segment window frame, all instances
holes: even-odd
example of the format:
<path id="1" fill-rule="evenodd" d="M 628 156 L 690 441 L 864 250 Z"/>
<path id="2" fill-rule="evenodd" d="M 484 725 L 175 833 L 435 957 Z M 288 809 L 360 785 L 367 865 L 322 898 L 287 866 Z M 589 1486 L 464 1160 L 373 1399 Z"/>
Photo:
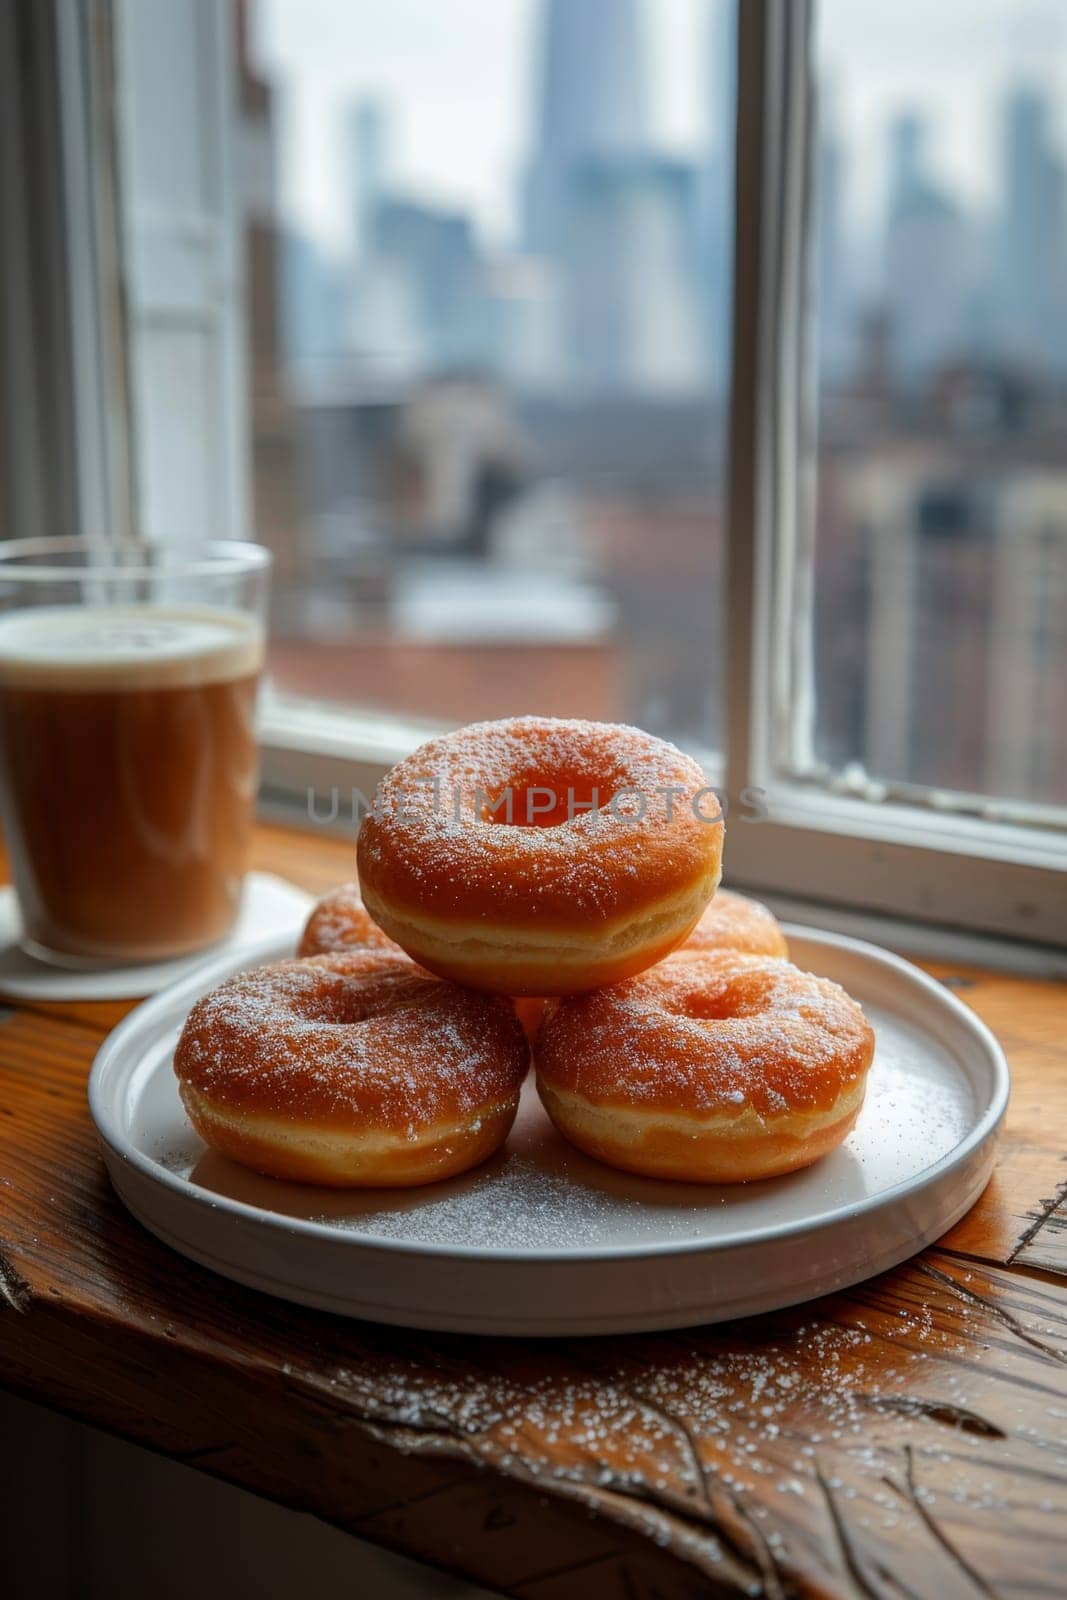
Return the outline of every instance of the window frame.
<path id="1" fill-rule="evenodd" d="M 128 451 L 124 328 L 116 266 L 117 194 L 110 142 L 110 0 L 14 0 L 0 8 L 0 235 L 3 257 L 0 273 L 0 529 L 3 537 L 100 536 L 103 529 L 129 529 L 131 504 Z"/>
<path id="2" fill-rule="evenodd" d="M 768 815 L 757 824 L 741 818 L 727 833 L 726 864 L 732 878 L 754 888 L 843 907 L 860 905 L 892 916 L 1052 944 L 1067 942 L 1067 845 L 1061 832 L 985 821 L 960 808 L 939 809 L 934 794 L 921 806 L 852 798 L 781 776 L 774 768 L 774 748 L 806 687 L 793 645 L 792 610 L 797 563 L 811 560 L 814 539 L 816 406 L 813 366 L 807 359 L 815 90 L 812 49 L 815 13 L 813 0 L 747 0 L 739 6 L 733 339 L 728 540 L 729 616 L 726 772 L 729 795 L 760 789 Z"/>
<path id="3" fill-rule="evenodd" d="M 987 821 L 962 809 L 855 799 L 778 775 L 772 757 L 803 666 L 782 645 L 798 562 L 810 557 L 814 526 L 815 394 L 806 353 L 814 85 L 811 55 L 815 0 L 740 0 L 738 24 L 733 336 L 729 450 L 727 713 L 723 769 L 708 773 L 733 802 L 738 819 L 728 828 L 726 867 L 732 884 L 819 905 L 827 921 L 858 907 L 919 924 L 953 927 L 1048 945 L 1067 945 L 1067 843 L 1062 832 Z M 130 221 L 123 212 L 124 155 L 111 138 L 132 136 L 122 76 L 131 57 L 119 38 L 130 0 L 25 0 L 20 19 L 40 35 L 65 89 L 52 100 L 63 137 L 43 157 L 56 163 L 64 226 L 45 242 L 53 260 L 62 260 L 63 356 L 73 373 L 73 395 L 109 397 L 88 432 L 86 400 L 57 411 L 52 434 L 75 464 L 89 444 L 97 472 L 72 473 L 80 520 L 108 512 L 108 502 L 91 484 L 116 483 L 122 491 L 146 468 L 126 394 L 138 392 L 137 353 L 126 308 L 125 338 L 85 330 L 87 272 L 102 318 L 122 305 Z M 308 819 L 313 796 L 369 794 L 388 766 L 432 729 L 409 719 L 290 700 L 267 692 L 261 721 L 265 801 Z M 235 96 L 231 38 L 204 13 L 214 0 L 192 0 L 184 10 L 195 39 L 202 102 L 217 110 L 207 123 L 221 174 L 232 173 Z M 204 471 L 219 474 L 206 490 L 238 526 L 248 504 L 248 453 L 238 428 L 243 400 L 228 383 L 225 460 L 205 429 Z M 122 226 L 83 231 L 79 271 L 73 270 L 71 244 L 78 221 L 94 214 L 102 170 L 118 179 L 113 214 Z M 240 309 L 238 269 L 223 248 L 229 317 L 200 318 L 228 348 L 226 370 L 232 372 Z M 745 793 L 760 790 L 767 815 L 758 823 L 746 820 Z M 120 492 L 112 490 L 109 527 L 126 525 Z M 220 86 L 232 96 L 228 117 L 219 99 Z M 55 374 L 41 370 L 38 382 L 55 387 Z"/>
<path id="4" fill-rule="evenodd" d="M 122 200 L 116 274 L 122 285 L 125 354 L 129 379 L 131 458 L 137 489 L 135 525 L 142 537 L 168 544 L 198 536 L 188 530 L 209 527 L 216 539 L 250 538 L 251 475 L 241 202 L 237 184 L 236 65 L 232 6 L 210 0 L 105 0 L 111 32 L 113 153 Z M 176 103 L 185 116 L 172 117 Z M 72 0 L 81 7 L 95 0 Z"/>

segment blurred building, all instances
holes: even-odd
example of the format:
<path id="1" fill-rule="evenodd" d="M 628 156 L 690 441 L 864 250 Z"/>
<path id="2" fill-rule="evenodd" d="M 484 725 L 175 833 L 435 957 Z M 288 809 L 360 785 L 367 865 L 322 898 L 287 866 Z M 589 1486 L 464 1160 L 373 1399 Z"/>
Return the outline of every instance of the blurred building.
<path id="1" fill-rule="evenodd" d="M 825 437 L 820 457 L 820 513 L 816 579 L 816 684 L 819 707 L 819 756 L 831 769 L 859 769 L 867 778 L 1055 805 L 1067 801 L 1067 722 L 1062 713 L 1063 684 L 1067 681 L 1067 472 L 1060 459 L 1059 430 L 1067 420 L 1061 406 L 1021 405 L 1018 387 L 980 369 L 929 389 L 922 413 L 898 412 L 894 427 L 881 438 Z"/>
<path id="2" fill-rule="evenodd" d="M 292 370 L 306 373 L 327 370 L 343 358 L 345 351 L 346 301 L 346 276 L 342 264 L 328 255 L 316 242 L 303 233 L 287 230 L 279 234 L 280 262 L 280 299 L 275 316 L 280 319 L 280 332 L 286 365 Z"/>
<path id="3" fill-rule="evenodd" d="M 387 193 L 378 198 L 371 218 L 370 245 L 357 286 L 355 350 L 373 350 L 381 338 L 381 295 L 368 292 L 369 283 L 386 284 L 403 309 L 412 346 L 409 357 L 411 373 L 431 373 L 483 364 L 489 356 L 489 331 L 483 267 L 470 220 L 465 216 Z"/>
<path id="4" fill-rule="evenodd" d="M 1000 229 L 1000 271 L 997 285 L 1002 341 L 1007 355 L 1044 370 L 1062 366 L 1067 359 L 1067 217 L 1064 164 L 1052 146 L 1047 99 L 1033 87 L 1019 85 L 1008 96 L 1003 123 L 1002 178 L 1003 202 Z"/>
<path id="5" fill-rule="evenodd" d="M 598 160 L 571 172 L 567 196 L 567 224 L 559 253 L 565 281 L 565 332 L 573 387 L 586 394 L 613 391 L 669 395 L 700 393 L 706 374 L 701 296 L 697 292 L 696 172 L 684 163 L 650 157 Z"/>
<path id="6" fill-rule="evenodd" d="M 927 164 L 925 123 L 913 112 L 895 118 L 890 130 L 890 180 L 885 263 L 886 300 L 892 324 L 894 373 L 899 381 L 910 385 L 928 375 L 939 363 L 957 356 L 967 347 L 974 330 L 976 253 L 974 232 L 957 201 L 933 180 Z"/>
<path id="7" fill-rule="evenodd" d="M 376 241 L 375 228 L 377 212 L 388 185 L 390 132 L 386 105 L 379 97 L 361 96 L 352 109 L 349 127 L 349 185 L 354 204 L 355 242 L 356 254 L 365 258 L 373 253 Z"/>
<path id="8" fill-rule="evenodd" d="M 1067 423 L 1067 219 L 1064 214 L 1064 171 L 1043 95 L 1018 84 L 1007 97 L 1001 135 L 1000 192 L 992 219 L 981 218 L 934 176 L 925 118 L 912 110 L 893 119 L 887 140 L 888 200 L 879 303 L 842 293 L 838 271 L 850 252 L 834 247 L 846 160 L 824 118 L 818 157 L 819 206 L 815 268 L 821 317 L 819 489 L 814 624 L 818 762 L 861 783 L 893 782 L 1052 804 L 1067 801 L 1067 721 L 1054 707 L 1067 679 L 1067 624 L 1062 602 L 1067 583 L 1067 473 L 1062 464 L 1062 436 Z"/>
<path id="9" fill-rule="evenodd" d="M 540 65 L 536 93 L 535 125 L 532 134 L 533 152 L 525 178 L 523 201 L 523 244 L 533 254 L 556 256 L 565 245 L 573 201 L 571 186 L 575 173 L 603 160 L 613 161 L 646 152 L 650 138 L 640 0 L 544 0 L 540 20 Z"/>
<path id="10" fill-rule="evenodd" d="M 707 309 L 711 295 L 720 314 L 726 269 L 722 195 L 729 153 L 720 115 L 714 114 L 713 179 L 695 164 L 665 157 L 655 151 L 647 110 L 647 64 L 639 0 L 547 0 L 541 12 L 541 68 L 530 159 L 523 192 L 523 232 L 525 247 L 553 269 L 554 298 L 546 309 L 557 317 L 558 333 L 547 335 L 563 355 L 558 372 L 560 387 L 591 396 L 614 391 L 667 395 L 696 394 L 707 387 L 711 346 L 721 355 L 724 330 Z M 720 25 L 715 41 L 727 41 Z M 722 4 L 715 17 L 729 17 Z"/>

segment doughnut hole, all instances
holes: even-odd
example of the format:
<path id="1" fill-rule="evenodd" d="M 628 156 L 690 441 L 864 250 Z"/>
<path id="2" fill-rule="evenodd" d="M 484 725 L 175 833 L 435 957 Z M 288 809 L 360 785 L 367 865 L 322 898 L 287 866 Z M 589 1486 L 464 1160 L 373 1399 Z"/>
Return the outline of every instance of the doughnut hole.
<path id="1" fill-rule="evenodd" d="M 509 826 L 547 828 L 556 827 L 609 805 L 619 787 L 616 773 L 594 778 L 585 773 L 564 770 L 560 772 L 522 773 L 488 795 L 480 810 L 480 819 L 487 823 Z"/>
<path id="2" fill-rule="evenodd" d="M 764 1011 L 773 982 L 765 973 L 747 973 L 726 983 L 711 987 L 686 990 L 677 997 L 676 1010 L 688 1018 L 698 1021 L 720 1021 L 758 1015 Z"/>

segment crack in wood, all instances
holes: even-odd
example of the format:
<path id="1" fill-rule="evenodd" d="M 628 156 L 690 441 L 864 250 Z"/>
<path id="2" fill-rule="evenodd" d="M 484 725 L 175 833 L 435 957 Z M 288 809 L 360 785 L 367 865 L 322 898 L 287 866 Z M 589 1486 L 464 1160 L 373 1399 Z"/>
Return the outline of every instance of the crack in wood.
<path id="1" fill-rule="evenodd" d="M 749 1533 L 755 1558 L 760 1570 L 762 1585 L 762 1596 L 767 1600 L 790 1600 L 797 1592 L 795 1586 L 788 1581 L 766 1537 L 739 1497 L 731 1491 L 723 1490 L 738 1517 Z"/>
<path id="2" fill-rule="evenodd" d="M 947 1288 L 958 1297 L 982 1308 L 1012 1332 L 1021 1340 L 1036 1350 L 1059 1363 L 1067 1365 L 1067 1352 L 1042 1340 L 1032 1333 L 1011 1313 L 992 1300 L 959 1283 L 950 1276 L 925 1261 L 915 1263 L 918 1271 Z"/>
<path id="3" fill-rule="evenodd" d="M 324 1392 L 315 1384 L 300 1386 L 289 1383 L 284 1386 L 284 1392 L 319 1410 L 334 1428 L 356 1427 L 368 1429 L 395 1430 L 429 1439 L 475 1440 L 479 1434 L 460 1428 L 448 1414 L 429 1405 L 421 1406 L 417 1423 L 408 1422 L 397 1410 L 381 1403 L 372 1411 L 359 1406 L 353 1398 L 346 1402 Z"/>
<path id="4" fill-rule="evenodd" d="M 1007 1437 L 1005 1431 L 996 1424 L 968 1409 L 951 1402 L 904 1395 L 876 1395 L 868 1393 L 858 1393 L 856 1398 L 876 1410 L 924 1418 L 950 1426 L 962 1432 L 985 1437 L 1003 1439 Z"/>
<path id="5" fill-rule="evenodd" d="M 649 1414 L 655 1417 L 681 1441 L 691 1480 L 709 1526 L 742 1567 L 751 1570 L 753 1583 L 758 1580 L 765 1600 L 789 1600 L 796 1592 L 783 1571 L 762 1530 L 749 1514 L 738 1496 L 721 1483 L 713 1470 L 704 1462 L 696 1435 L 685 1418 L 661 1402 L 652 1401 L 637 1388 L 615 1379 L 615 1387 Z M 745 1541 L 739 1539 L 734 1523 L 739 1524 L 745 1533 Z"/>
<path id="6" fill-rule="evenodd" d="M 381 1443 L 419 1455 L 438 1455 L 502 1473 L 513 1482 L 577 1502 L 607 1518 L 641 1528 L 634 1518 L 639 1509 L 655 1517 L 667 1544 L 682 1560 L 696 1558 L 700 1570 L 725 1584 L 731 1583 L 738 1594 L 751 1594 L 762 1580 L 761 1563 L 739 1545 L 713 1508 L 683 1503 L 682 1498 L 612 1472 L 606 1481 L 580 1466 L 550 1479 L 530 1471 L 519 1458 L 506 1467 L 495 1457 L 491 1443 L 477 1435 L 426 1431 L 402 1424 L 360 1418 L 363 1428 Z M 776 1594 L 767 1590 L 769 1600 L 791 1600 L 792 1590 Z"/>
<path id="7" fill-rule="evenodd" d="M 701 1457 L 697 1440 L 687 1422 L 665 1406 L 644 1397 L 627 1385 L 617 1384 L 618 1391 L 625 1393 L 650 1415 L 659 1419 L 682 1443 L 682 1454 L 686 1457 L 694 1493 L 709 1514 L 715 1515 L 709 1494 L 706 1470 Z"/>
<path id="8" fill-rule="evenodd" d="M 1014 1485 L 1025 1479 L 1041 1485 L 1049 1484 L 1062 1492 L 1065 1481 L 1062 1470 L 1045 1470 L 1021 1463 L 1018 1459 L 1005 1460 L 987 1457 L 970 1450 L 962 1453 L 946 1450 L 940 1442 L 936 1447 L 926 1448 L 921 1446 L 915 1447 L 918 1457 L 926 1457 L 936 1464 L 957 1464 L 961 1467 L 977 1469 L 983 1468 L 997 1474 L 1006 1474 Z M 1034 1442 L 1042 1449 L 1061 1448 L 1055 1441 L 1040 1440 L 1034 1435 Z"/>
<path id="9" fill-rule="evenodd" d="M 662 1491 L 614 1472 L 606 1483 L 578 1464 L 567 1475 L 556 1478 L 550 1487 L 568 1498 L 577 1498 L 608 1515 L 611 1500 L 648 1507 L 655 1515 L 705 1545 L 711 1535 L 716 1550 L 707 1552 L 715 1559 L 727 1552 L 734 1570 L 729 1575 L 741 1592 L 749 1592 L 754 1584 L 761 1583 L 768 1600 L 789 1600 L 795 1589 L 787 1588 L 765 1537 L 732 1495 L 711 1491 L 698 1444 L 686 1422 L 674 1412 L 621 1383 L 616 1386 L 681 1442 L 692 1486 L 691 1497 Z M 524 1471 L 521 1461 L 505 1469 L 488 1432 L 459 1428 L 448 1414 L 428 1405 L 420 1406 L 417 1423 L 383 1405 L 370 1412 L 311 1386 L 289 1383 L 284 1387 L 327 1414 L 334 1426 L 358 1426 L 382 1443 L 415 1454 L 439 1454 L 503 1472 L 513 1480 L 548 1489 L 545 1479 Z M 745 1529 L 746 1539 L 739 1539 L 733 1522 Z M 733 1517 L 723 1515 L 728 1506 Z"/>
<path id="10" fill-rule="evenodd" d="M 915 1479 L 913 1450 L 910 1444 L 904 1444 L 903 1449 L 905 1460 L 905 1487 L 901 1486 L 893 1477 L 885 1474 L 883 1481 L 897 1492 L 911 1505 L 933 1537 L 951 1560 L 966 1576 L 986 1600 L 999 1600 L 998 1593 L 977 1570 L 970 1564 L 944 1530 L 920 1497 Z"/>
<path id="11" fill-rule="evenodd" d="M 684 1442 L 690 1473 L 709 1525 L 742 1566 L 751 1568 L 754 1581 L 758 1573 L 766 1600 L 789 1600 L 779 1566 L 762 1532 L 741 1504 L 739 1497 L 720 1484 L 701 1456 L 698 1441 L 687 1421 L 662 1404 L 649 1401 L 627 1386 L 620 1386 L 638 1403 L 659 1419 Z M 747 1549 L 726 1519 L 718 1501 L 722 1500 L 745 1530 L 748 1541 Z"/>
<path id="12" fill-rule="evenodd" d="M 1020 1253 L 1030 1245 L 1060 1207 L 1067 1203 L 1067 1178 L 1050 1198 L 1039 1201 L 1039 1209 L 1030 1224 L 1024 1231 L 1008 1256 L 1006 1264 L 1010 1266 L 1015 1262 Z"/>
<path id="13" fill-rule="evenodd" d="M 886 1600 L 884 1593 L 873 1585 L 855 1548 L 844 1517 L 831 1487 L 820 1466 L 816 1463 L 813 1470 L 815 1478 L 821 1489 L 847 1573 L 863 1595 L 869 1600 Z"/>
<path id="14" fill-rule="evenodd" d="M 686 1442 L 706 1513 L 716 1533 L 742 1564 L 753 1564 L 758 1571 L 766 1600 L 787 1600 L 796 1591 L 791 1585 L 787 1588 L 787 1580 L 765 1536 L 736 1494 L 721 1484 L 701 1456 L 698 1441 L 688 1423 L 668 1408 L 657 1405 L 654 1410 L 676 1428 Z M 745 1548 L 725 1519 L 717 1500 L 723 1500 L 747 1533 L 749 1548 Z"/>
<path id="15" fill-rule="evenodd" d="M 30 1285 L 10 1260 L 4 1248 L 0 1245 L 0 1303 L 19 1313 L 25 1313 L 28 1309 L 32 1294 Z"/>

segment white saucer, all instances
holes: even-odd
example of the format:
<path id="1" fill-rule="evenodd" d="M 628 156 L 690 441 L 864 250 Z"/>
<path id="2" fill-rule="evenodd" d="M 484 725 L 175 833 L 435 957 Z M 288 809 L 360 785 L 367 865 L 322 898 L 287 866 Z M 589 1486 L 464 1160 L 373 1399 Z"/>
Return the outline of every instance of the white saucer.
<path id="1" fill-rule="evenodd" d="M 90 1103 L 113 1184 L 133 1214 L 167 1244 L 227 1277 L 290 1300 L 353 1316 L 421 1328 L 505 1335 L 603 1334 L 679 1327 L 749 1315 L 829 1293 L 889 1268 L 940 1236 L 974 1204 L 991 1174 L 996 1134 L 1008 1102 L 1009 1080 L 1004 1056 L 989 1030 L 953 995 L 907 962 L 850 938 L 790 927 L 787 931 L 795 963 L 840 981 L 864 1006 L 878 1036 L 867 1099 L 856 1127 L 842 1147 L 801 1174 L 752 1185 L 709 1187 L 636 1179 L 594 1163 L 559 1139 L 529 1085 L 506 1150 L 473 1173 L 420 1190 L 335 1191 L 264 1179 L 205 1149 L 183 1114 L 171 1067 L 173 1046 L 192 1001 L 249 958 L 220 957 L 132 1013 L 101 1047 L 90 1077 Z M 276 939 L 257 950 L 260 961 L 287 955 L 292 947 Z"/>
<path id="2" fill-rule="evenodd" d="M 203 951 L 177 959 L 135 966 L 114 967 L 103 970 L 73 970 L 50 965 L 28 955 L 19 944 L 21 926 L 14 888 L 0 887 L 0 997 L 60 1002 L 138 998 L 156 993 L 198 969 L 206 958 Z M 246 876 L 241 910 L 231 934 L 208 953 L 208 959 L 227 959 L 260 943 L 266 935 L 296 937 L 314 898 L 284 879 L 268 873 L 252 872 Z"/>

